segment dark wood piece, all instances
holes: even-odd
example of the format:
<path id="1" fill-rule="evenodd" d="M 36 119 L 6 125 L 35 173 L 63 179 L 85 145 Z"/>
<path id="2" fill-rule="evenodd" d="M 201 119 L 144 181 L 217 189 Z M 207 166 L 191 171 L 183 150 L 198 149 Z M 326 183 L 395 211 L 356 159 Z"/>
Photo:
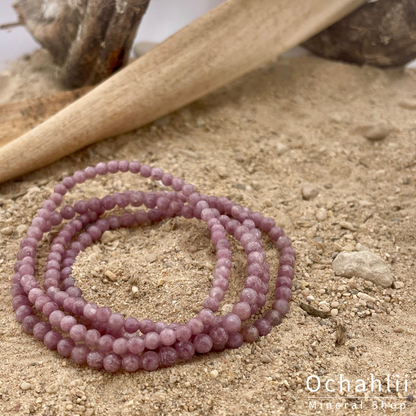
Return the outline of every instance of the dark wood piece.
<path id="1" fill-rule="evenodd" d="M 127 63 L 131 47 L 138 27 L 150 0 L 81 0 L 77 1 L 67 0 L 18 0 L 14 6 L 21 20 L 39 43 L 50 51 L 55 61 L 61 68 L 60 79 L 66 88 L 77 88 L 98 83 L 105 79 Z"/>
<path id="2" fill-rule="evenodd" d="M 352 63 L 372 65 L 382 67 L 387 67 L 404 65 L 416 58 L 416 0 L 380 0 L 365 5 L 304 43 L 303 46 L 312 52 L 320 56 Z"/>

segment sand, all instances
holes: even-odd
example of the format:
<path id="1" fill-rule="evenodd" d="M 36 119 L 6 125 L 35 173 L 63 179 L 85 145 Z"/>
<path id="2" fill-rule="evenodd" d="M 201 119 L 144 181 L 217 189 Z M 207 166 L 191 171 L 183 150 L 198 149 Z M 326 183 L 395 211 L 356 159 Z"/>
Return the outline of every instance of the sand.
<path id="1" fill-rule="evenodd" d="M 348 415 L 415 414 L 416 372 L 415 326 L 416 322 L 415 267 L 416 128 L 415 109 L 403 108 L 403 101 L 415 99 L 416 70 L 405 69 L 382 70 L 333 62 L 310 57 L 281 59 L 179 111 L 137 131 L 103 141 L 18 180 L 0 185 L 0 230 L 7 230 L 0 235 L 0 343 L 2 354 L 0 365 L 0 415 L 276 415 L 343 414 Z M 24 333 L 14 318 L 9 290 L 14 260 L 22 233 L 33 217 L 58 180 L 68 174 L 100 161 L 125 158 L 157 166 L 194 184 L 203 193 L 228 196 L 238 202 L 275 218 L 286 230 L 299 254 L 291 310 L 282 324 L 257 343 L 244 345 L 240 349 L 200 356 L 187 363 L 149 373 L 111 375 L 75 365 Z M 149 227 L 113 232 L 109 242 L 94 245 L 78 258 L 73 273 L 87 299 L 137 317 L 184 322 L 199 311 L 211 285 L 215 256 L 202 222 L 174 219 Z M 61 89 L 54 79 L 54 68 L 45 52 L 38 52 L 0 75 L 0 103 L 48 94 Z M 371 251 L 387 263 L 397 284 L 384 290 L 358 277 L 346 278 L 335 276 L 331 261 L 341 250 L 354 252 L 357 248 Z M 85 184 L 68 195 L 67 202 L 129 189 L 160 190 L 162 186 L 129 174 L 118 174 Z M 230 287 L 221 309 L 227 312 L 244 284 L 245 256 L 234 242 L 234 265 Z M 387 121 L 389 134 L 380 141 L 369 141 L 360 134 L 364 124 Z M 300 308 L 301 302 L 330 312 L 330 318 L 313 317 Z M 300 193 L 306 183 L 320 191 L 315 198 L 305 201 Z M 321 388 L 315 394 L 307 390 L 307 378 L 313 375 L 320 378 Z M 273 275 L 277 275 L 277 259 L 272 245 L 265 241 Z M 370 374 L 382 382 L 382 393 L 369 391 Z M 340 374 L 351 382 L 351 391 L 339 394 Z M 386 391 L 387 374 L 394 382 L 399 375 L 399 390 Z M 355 392 L 356 379 L 365 379 L 366 392 Z M 45 239 L 39 261 L 41 267 L 49 243 Z M 326 402 L 340 405 L 342 410 L 326 410 Z M 326 400 L 308 399 L 308 397 L 343 396 Z M 336 380 L 327 386 L 338 391 L 325 392 L 325 381 Z M 365 293 L 373 299 L 361 301 L 357 293 Z M 270 305 L 273 295 L 271 290 L 266 308 Z M 390 407 L 405 406 L 401 412 Z"/>

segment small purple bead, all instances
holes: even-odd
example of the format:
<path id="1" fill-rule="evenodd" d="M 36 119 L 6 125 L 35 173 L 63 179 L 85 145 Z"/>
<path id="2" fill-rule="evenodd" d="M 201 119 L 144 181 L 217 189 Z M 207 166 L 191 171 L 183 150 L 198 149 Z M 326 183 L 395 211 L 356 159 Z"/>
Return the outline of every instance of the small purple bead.
<path id="1" fill-rule="evenodd" d="M 185 325 L 181 325 L 175 330 L 176 334 L 176 339 L 179 341 L 187 341 L 190 339 L 192 335 L 192 331 L 189 326 Z"/>
<path id="2" fill-rule="evenodd" d="M 230 313 L 225 316 L 223 320 L 223 325 L 224 329 L 230 333 L 237 332 L 241 329 L 241 319 L 236 314 Z"/>
<path id="3" fill-rule="evenodd" d="M 33 330 L 33 334 L 35 338 L 41 341 L 43 341 L 46 334 L 48 332 L 52 329 L 51 324 L 46 322 L 39 322 L 34 326 Z"/>
<path id="4" fill-rule="evenodd" d="M 239 348 L 243 343 L 244 341 L 242 334 L 238 332 L 233 332 L 235 333 L 230 333 L 226 344 L 227 347 L 233 349 Z"/>
<path id="5" fill-rule="evenodd" d="M 81 345 L 77 345 L 72 349 L 71 354 L 71 359 L 77 364 L 81 365 L 86 363 L 87 361 L 88 354 L 90 353 L 90 349 L 85 345 L 83 344 L 79 344 Z"/>
<path id="6" fill-rule="evenodd" d="M 152 168 L 150 166 L 146 165 L 142 165 L 140 169 L 140 174 L 145 178 L 146 178 L 150 177 L 152 172 Z"/>
<path id="7" fill-rule="evenodd" d="M 193 342 L 195 349 L 196 352 L 201 354 L 209 352 L 212 348 L 213 344 L 213 342 L 209 335 L 204 334 L 200 334 L 195 337 L 195 338 Z"/>
<path id="8" fill-rule="evenodd" d="M 100 332 L 98 330 L 94 329 L 91 329 L 87 331 L 84 337 L 85 342 L 88 346 L 93 348 L 98 346 L 101 336 Z"/>
<path id="9" fill-rule="evenodd" d="M 63 338 L 58 342 L 57 347 L 57 351 L 61 356 L 66 357 L 70 357 L 73 349 L 75 346 L 75 342 L 70 338 Z"/>
<path id="10" fill-rule="evenodd" d="M 159 336 L 161 344 L 167 346 L 173 345 L 176 341 L 176 334 L 174 330 L 169 328 L 165 328 L 167 329 L 162 330 Z"/>
<path id="11" fill-rule="evenodd" d="M 125 355 L 128 351 L 128 340 L 124 338 L 118 338 L 114 341 L 113 345 L 113 349 L 114 353 L 121 355 Z"/>
<path id="12" fill-rule="evenodd" d="M 60 323 L 60 325 L 61 329 L 65 332 L 69 332 L 72 327 L 77 324 L 77 321 L 73 316 L 69 315 L 65 315 L 67 316 L 63 317 Z"/>
<path id="13" fill-rule="evenodd" d="M 177 361 L 178 357 L 178 355 L 175 349 L 171 347 L 165 346 L 167 347 L 162 347 L 159 352 L 159 355 L 160 365 L 166 367 L 172 366 Z"/>
<path id="14" fill-rule="evenodd" d="M 83 341 L 85 337 L 87 330 L 85 326 L 80 324 L 75 324 L 77 325 L 72 326 L 69 334 L 72 339 L 76 342 Z"/>
<path id="15" fill-rule="evenodd" d="M 127 343 L 128 349 L 132 354 L 139 354 L 144 351 L 145 347 L 145 342 L 143 338 L 139 337 L 135 336 L 137 337 L 130 338 Z"/>
<path id="16" fill-rule="evenodd" d="M 259 338 L 259 334 L 258 329 L 253 325 L 249 324 L 242 327 L 241 333 L 243 337 L 245 342 L 254 342 Z"/>
<path id="17" fill-rule="evenodd" d="M 122 368 L 127 372 L 134 372 L 138 370 L 140 368 L 141 364 L 141 358 L 136 355 L 132 354 L 127 354 L 123 357 L 122 362 Z"/>
<path id="18" fill-rule="evenodd" d="M 102 351 L 106 353 L 112 351 L 114 340 L 115 340 L 113 336 L 106 334 L 108 335 L 103 335 L 99 340 L 98 344 L 98 348 Z"/>
<path id="19" fill-rule="evenodd" d="M 153 371 L 157 369 L 159 365 L 159 354 L 153 351 L 148 351 L 142 355 L 142 360 L 143 368 L 147 371 Z"/>
<path id="20" fill-rule="evenodd" d="M 139 321 L 135 318 L 134 317 L 130 317 L 126 319 L 124 323 L 124 328 L 126 332 L 130 333 L 134 333 L 139 330 L 140 325 Z"/>
<path id="21" fill-rule="evenodd" d="M 122 314 L 118 313 L 114 313 L 109 317 L 108 322 L 109 326 L 111 329 L 116 331 L 124 327 L 125 321 L 124 317 Z"/>
<path id="22" fill-rule="evenodd" d="M 107 323 L 112 313 L 110 309 L 106 307 L 101 307 L 97 309 L 96 316 L 97 321 L 103 323 Z"/>
<path id="23" fill-rule="evenodd" d="M 289 311 L 290 307 L 289 303 L 286 300 L 282 299 L 279 299 L 275 300 L 272 306 L 272 309 L 278 311 L 282 316 L 286 315 Z"/>
<path id="24" fill-rule="evenodd" d="M 25 317 L 22 322 L 22 328 L 24 332 L 29 334 L 33 334 L 33 332 L 35 325 L 39 323 L 40 321 L 38 317 L 34 315 L 29 315 Z"/>
<path id="25" fill-rule="evenodd" d="M 59 332 L 52 330 L 45 334 L 43 342 L 47 348 L 52 350 L 56 350 L 59 342 L 62 338 L 62 336 Z"/>
<path id="26" fill-rule="evenodd" d="M 103 361 L 103 365 L 104 369 L 110 373 L 116 373 L 121 368 L 122 362 L 122 358 L 118 355 L 114 353 L 110 353 L 105 357 Z"/>
<path id="27" fill-rule="evenodd" d="M 108 168 L 106 163 L 102 162 L 101 162 L 96 165 L 95 170 L 98 175 L 106 175 L 108 172 Z"/>
<path id="28" fill-rule="evenodd" d="M 90 351 L 87 357 L 87 363 L 91 368 L 96 369 L 101 369 L 103 366 L 103 361 L 105 357 L 105 355 L 102 351 L 96 350 Z"/>
<path id="29" fill-rule="evenodd" d="M 145 344 L 146 348 L 150 350 L 154 350 L 158 348 L 160 344 L 160 335 L 155 332 L 147 332 L 145 336 Z"/>
<path id="30" fill-rule="evenodd" d="M 195 347 L 193 343 L 189 341 L 183 341 L 175 344 L 175 348 L 179 358 L 183 359 L 184 360 L 188 360 L 194 356 L 195 352 Z"/>

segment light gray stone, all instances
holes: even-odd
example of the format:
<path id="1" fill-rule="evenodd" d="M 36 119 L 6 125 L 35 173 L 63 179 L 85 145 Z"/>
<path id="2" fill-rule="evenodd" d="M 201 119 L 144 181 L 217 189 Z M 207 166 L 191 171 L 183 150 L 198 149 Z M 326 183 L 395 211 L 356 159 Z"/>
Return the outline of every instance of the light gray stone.
<path id="1" fill-rule="evenodd" d="M 390 270 L 388 266 L 379 256 L 367 251 L 363 251 L 361 252 L 341 252 L 335 259 L 332 264 L 332 267 L 336 275 L 347 277 L 352 277 L 354 276 L 362 278 L 382 287 L 390 287 L 394 281 Z"/>

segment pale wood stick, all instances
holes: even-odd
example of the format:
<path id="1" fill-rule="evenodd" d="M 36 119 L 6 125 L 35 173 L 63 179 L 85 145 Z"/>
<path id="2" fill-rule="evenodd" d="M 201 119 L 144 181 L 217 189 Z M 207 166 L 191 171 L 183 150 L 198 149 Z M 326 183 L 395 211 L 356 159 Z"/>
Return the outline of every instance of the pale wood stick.
<path id="1" fill-rule="evenodd" d="M 0 149 L 0 183 L 46 165 L 94 142 L 140 127 L 201 97 L 263 64 L 329 26 L 365 2 L 365 0 L 228 0 L 186 27 L 80 99 L 34 129 Z"/>

